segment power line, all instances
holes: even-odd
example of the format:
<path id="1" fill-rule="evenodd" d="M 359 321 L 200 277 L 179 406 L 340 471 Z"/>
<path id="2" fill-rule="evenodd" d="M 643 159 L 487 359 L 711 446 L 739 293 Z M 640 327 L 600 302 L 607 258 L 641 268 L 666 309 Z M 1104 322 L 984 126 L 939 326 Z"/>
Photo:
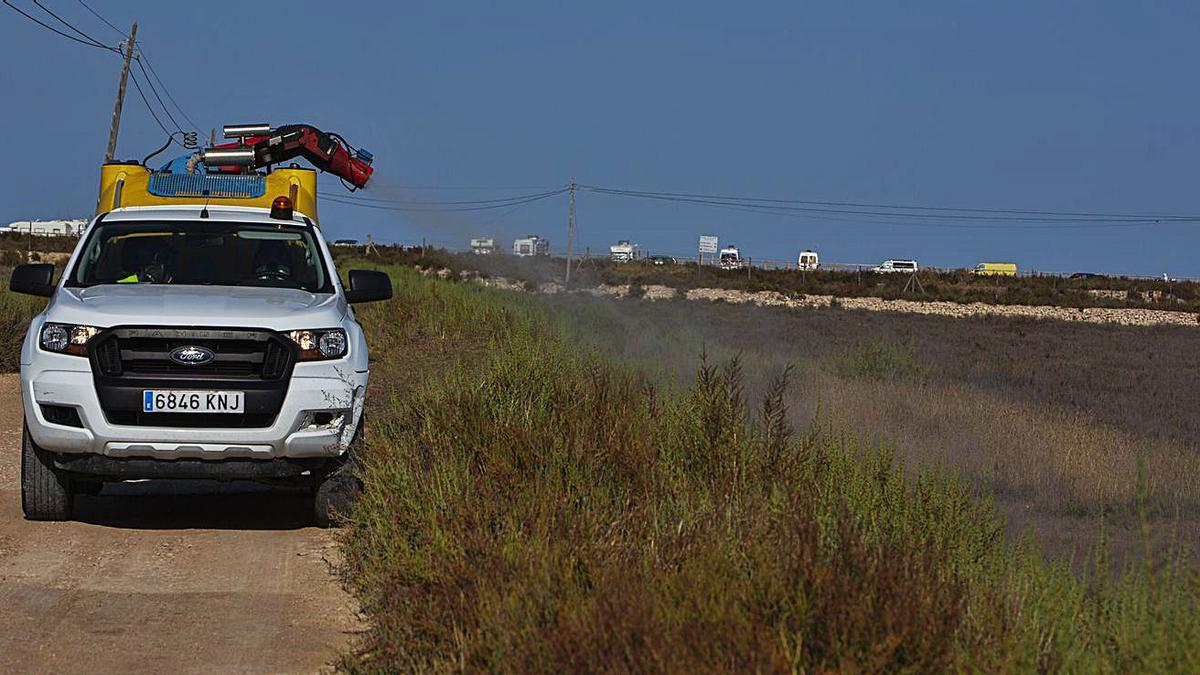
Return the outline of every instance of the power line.
<path id="1" fill-rule="evenodd" d="M 162 88 L 164 93 L 171 102 L 180 113 L 182 117 L 192 125 L 193 130 L 199 132 L 199 126 L 194 122 L 183 108 L 176 101 L 165 84 L 156 72 L 142 47 L 138 45 L 139 67 L 145 62 L 145 67 L 149 69 L 150 73 Z"/>
<path id="2" fill-rule="evenodd" d="M 676 197 L 686 199 L 694 198 L 749 203 L 820 206 L 941 212 L 1063 217 L 1074 217 L 1090 219 L 1101 218 L 1170 219 L 1200 219 L 1200 215 L 1160 214 L 1142 213 L 1133 214 L 1011 209 L 903 205 L 856 202 L 807 200 L 749 197 L 691 193 L 631 190 L 627 189 L 593 186 L 580 186 L 581 188 L 637 196 Z"/>
<path id="3" fill-rule="evenodd" d="M 144 93 L 136 75 L 130 71 L 129 76 L 138 92 L 139 96 L 144 103 L 150 114 L 163 132 L 171 138 L 171 141 L 177 144 L 171 131 L 165 126 L 156 113 Z"/>
<path id="4" fill-rule="evenodd" d="M 120 50 L 114 47 L 108 46 L 88 37 L 88 40 L 81 39 L 57 29 L 40 20 L 14 5 L 10 0 L 2 0 L 4 4 L 31 21 L 50 31 L 75 42 L 91 47 L 98 48 L 120 54 Z M 71 28 L 82 35 L 85 35 L 72 27 Z"/>
<path id="5" fill-rule="evenodd" d="M 326 192 L 318 192 L 322 196 L 333 196 L 363 202 L 402 205 L 417 206 L 448 206 L 494 204 L 505 202 L 513 202 L 532 197 L 548 196 L 554 192 L 550 190 L 534 194 L 528 194 L 499 198 L 475 200 L 416 200 L 385 198 L 376 198 L 360 196 L 349 197 L 341 193 L 333 194 Z"/>
<path id="6" fill-rule="evenodd" d="M 1111 222 L 1060 224 L 1040 224 L 1016 223 L 996 224 L 928 222 L 893 222 L 856 217 L 832 215 L 815 216 L 775 210 L 770 207 L 746 207 L 715 205 L 709 205 L 710 208 L 746 213 L 752 213 L 780 217 L 790 221 L 801 221 L 811 224 L 818 224 L 829 221 L 899 227 L 962 230 L 990 230 L 997 231 L 1020 230 L 1040 231 L 1142 227 L 1166 224 L 1191 223 L 1186 220 L 1149 221 L 1141 222 Z"/>
<path id="7" fill-rule="evenodd" d="M 167 98 L 180 113 L 183 118 L 191 124 L 194 130 L 199 131 L 198 127 L 177 102 L 159 75 L 154 69 L 141 45 L 136 45 L 137 54 L 136 58 L 146 80 L 147 85 L 167 116 L 178 130 L 183 130 L 166 105 L 154 84 L 156 80 Z M 40 8 L 59 22 L 89 42 L 78 40 L 38 21 L 38 23 L 59 34 L 83 43 L 121 53 L 121 50 L 106 46 L 98 40 L 78 29 L 45 6 L 38 0 L 31 0 Z M 88 12 L 124 38 L 128 38 L 127 34 L 82 0 L 77 0 Z M 3 0 L 6 4 L 20 11 L 7 0 Z M 25 15 L 33 21 L 38 19 Z"/>
<path id="8" fill-rule="evenodd" d="M 1093 217 L 1072 216 L 1065 213 L 1060 217 L 1040 216 L 988 215 L 982 216 L 965 213 L 948 214 L 941 210 L 932 213 L 901 212 L 808 206 L 798 206 L 759 203 L 752 200 L 701 195 L 693 196 L 683 196 L 679 193 L 663 193 L 605 188 L 589 186 L 588 190 L 596 193 L 656 200 L 718 206 L 730 206 L 786 212 L 832 214 L 840 214 L 870 217 L 931 219 L 960 221 L 965 220 L 1003 222 L 1153 222 L 1173 220 L 1190 221 L 1200 219 L 1196 216 L 1165 216 L 1114 214 L 1097 214 Z"/>
<path id="9" fill-rule="evenodd" d="M 411 207 L 366 203 L 360 201 L 326 194 L 322 194 L 323 198 L 336 203 L 377 210 L 404 212 L 460 212 L 493 210 L 526 205 L 534 202 L 541 201 L 566 192 L 566 188 L 534 195 L 515 201 L 479 206 L 464 206 L 443 208 L 435 207 Z"/>
<path id="10" fill-rule="evenodd" d="M 534 201 L 529 201 L 515 206 L 496 215 L 481 225 L 481 227 L 488 227 L 496 224 L 510 215 L 525 208 Z"/>
<path id="11" fill-rule="evenodd" d="M 176 130 L 182 132 L 182 129 L 165 104 L 162 99 L 150 78 L 150 77 L 142 63 L 140 56 L 134 58 L 142 72 L 153 95 L 158 102 L 163 111 L 175 127 Z"/>
<path id="12" fill-rule="evenodd" d="M 402 188 L 416 190 L 459 191 L 469 192 L 474 191 L 505 190 L 550 190 L 562 187 L 561 183 L 552 185 L 498 185 L 476 186 L 420 185 L 403 185 Z"/>
<path id="13" fill-rule="evenodd" d="M 111 23 L 82 0 L 77 0 L 84 8 L 97 18 L 115 31 L 124 38 L 128 39 L 128 35 L 123 31 Z"/>
<path id="14" fill-rule="evenodd" d="M 856 216 L 863 220 L 885 219 L 952 221 L 959 223 L 964 221 L 1010 223 L 1041 223 L 1045 226 L 1061 223 L 1077 223 L 1093 225 L 1101 223 L 1126 224 L 1151 224 L 1175 222 L 1197 222 L 1200 216 L 1111 214 L 1096 214 L 1091 217 L 1071 215 L 1067 212 L 1050 212 L 1061 216 L 979 215 L 972 213 L 949 213 L 940 210 L 933 212 L 898 212 L 861 208 L 840 208 L 762 203 L 745 199 L 703 195 L 683 196 L 688 193 L 661 193 L 587 186 L 587 190 L 592 193 L 661 201 L 740 209 L 748 211 L 784 214 L 820 214 L 827 217 L 835 215 Z M 959 224 L 955 227 L 966 227 Z"/>
<path id="15" fill-rule="evenodd" d="M 93 44 L 94 46 L 103 47 L 107 47 L 104 43 L 83 32 L 62 18 L 44 5 L 38 0 L 32 0 L 34 4 L 70 30 Z"/>
<path id="16" fill-rule="evenodd" d="M 811 223 L 819 223 L 825 221 L 835 221 L 862 224 L 873 224 L 891 226 L 941 229 L 1028 230 L 1088 229 L 1111 228 L 1140 227 L 1159 224 L 1180 223 L 1188 223 L 1193 221 L 1180 219 L 1147 221 L 1113 222 L 1107 221 L 1066 224 L 1049 223 L 1037 224 L 1022 222 L 996 224 L 932 222 L 895 222 L 870 218 L 825 214 L 818 216 L 781 209 L 777 207 L 704 203 L 706 207 L 739 212 L 778 216 L 794 221 L 799 219 Z"/>

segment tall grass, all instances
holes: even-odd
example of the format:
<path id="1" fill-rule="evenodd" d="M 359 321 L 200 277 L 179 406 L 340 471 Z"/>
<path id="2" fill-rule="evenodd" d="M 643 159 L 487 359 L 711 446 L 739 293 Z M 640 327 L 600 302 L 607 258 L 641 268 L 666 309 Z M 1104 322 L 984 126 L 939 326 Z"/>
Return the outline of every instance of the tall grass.
<path id="1" fill-rule="evenodd" d="M 5 338 L 0 344 L 0 372 L 17 372 L 20 366 L 20 351 L 24 336 L 33 317 L 43 310 L 46 303 L 45 299 L 14 293 L 8 290 L 6 282 L 0 290 L 0 332 Z M 0 273 L 0 277 L 7 278 L 7 274 Z"/>
<path id="2" fill-rule="evenodd" d="M 348 576 L 372 622 L 364 642 L 340 664 L 348 670 L 637 671 L 956 670 L 1195 670 L 1200 664 L 1200 581 L 1179 557 L 1133 567 L 1113 581 L 1100 554 L 1093 574 L 1079 575 L 1042 559 L 1029 544 L 1008 542 L 990 504 L 962 482 L 938 472 L 906 472 L 890 451 L 829 422 L 797 431 L 789 425 L 786 372 L 756 401 L 747 401 L 742 364 L 697 362 L 695 382 L 680 392 L 579 345 L 535 300 L 396 271 L 398 299 L 362 313 L 372 332 L 373 352 L 403 365 L 406 384 L 373 399 L 363 471 L 366 486 L 344 540 Z"/>
<path id="3" fill-rule="evenodd" d="M 898 344 L 892 341 L 875 338 L 842 353 L 834 362 L 836 371 L 844 377 L 870 379 L 888 382 L 918 381 L 925 376 L 926 369 L 920 362 L 916 355 L 916 347 L 911 341 L 906 344 Z"/>

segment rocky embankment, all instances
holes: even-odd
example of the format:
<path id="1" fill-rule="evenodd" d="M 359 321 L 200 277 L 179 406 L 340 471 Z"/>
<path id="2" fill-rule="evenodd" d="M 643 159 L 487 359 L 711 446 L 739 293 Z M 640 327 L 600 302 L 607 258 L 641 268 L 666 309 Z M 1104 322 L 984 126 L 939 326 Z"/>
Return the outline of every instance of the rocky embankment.
<path id="1" fill-rule="evenodd" d="M 871 311 L 902 312 L 963 318 L 993 316 L 1015 318 L 1042 319 L 1137 326 L 1178 325 L 1200 326 L 1200 316 L 1190 312 L 1134 308 L 1078 308 L 936 301 L 894 300 L 870 297 L 838 297 L 826 295 L 809 295 L 791 296 L 773 291 L 750 292 L 715 288 L 701 288 L 679 291 L 667 286 L 649 285 L 640 288 L 639 298 L 646 301 L 657 301 L 683 299 L 691 301 L 718 301 L 735 304 L 752 304 L 758 306 L 802 309 L 838 307 L 846 309 Z M 535 287 L 497 277 L 486 278 L 471 276 L 471 280 L 482 285 L 516 291 L 552 294 L 567 292 L 560 284 L 546 283 Z M 601 285 L 572 291 L 605 297 L 630 298 L 635 289 L 627 285 Z M 451 275 L 449 270 L 425 271 L 445 278 Z"/>

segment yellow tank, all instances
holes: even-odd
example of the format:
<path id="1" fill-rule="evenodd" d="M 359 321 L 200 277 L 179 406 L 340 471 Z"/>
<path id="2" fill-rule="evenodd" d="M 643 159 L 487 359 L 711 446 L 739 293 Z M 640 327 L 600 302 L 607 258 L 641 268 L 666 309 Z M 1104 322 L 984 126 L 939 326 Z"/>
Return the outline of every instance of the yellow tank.
<path id="1" fill-rule="evenodd" d="M 295 212 L 308 216 L 313 222 L 317 222 L 317 179 L 315 170 L 302 168 L 278 168 L 265 175 L 256 174 L 244 176 L 231 174 L 180 174 L 156 173 L 138 164 L 109 163 L 102 166 L 101 178 L 96 215 L 121 207 L 190 205 L 239 206 L 270 208 L 273 200 L 280 196 L 288 196 L 292 199 Z"/>

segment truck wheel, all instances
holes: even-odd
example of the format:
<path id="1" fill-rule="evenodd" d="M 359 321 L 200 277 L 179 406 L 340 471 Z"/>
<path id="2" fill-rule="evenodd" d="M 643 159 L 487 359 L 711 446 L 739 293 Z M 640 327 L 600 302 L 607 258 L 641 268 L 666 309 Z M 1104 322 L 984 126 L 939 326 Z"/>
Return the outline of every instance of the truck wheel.
<path id="1" fill-rule="evenodd" d="M 101 492 L 103 485 L 103 481 L 82 481 L 74 478 L 71 483 L 73 492 L 77 495 L 94 496 L 98 496 Z"/>
<path id="2" fill-rule="evenodd" d="M 360 421 L 356 434 L 343 458 L 334 469 L 322 477 L 314 491 L 314 515 L 317 526 L 321 528 L 339 527 L 349 516 L 353 505 L 363 487 L 357 472 L 356 459 L 361 451 L 363 419 Z"/>
<path id="3" fill-rule="evenodd" d="M 22 478 L 21 482 L 22 506 L 25 517 L 30 520 L 53 521 L 69 519 L 72 513 L 74 497 L 70 476 L 54 467 L 52 454 L 36 445 L 32 439 L 26 426 L 23 430 L 22 443 Z"/>
<path id="4" fill-rule="evenodd" d="M 321 528 L 338 527 L 349 517 L 353 504 L 361 490 L 361 482 L 355 474 L 353 462 L 347 462 L 325 477 L 317 487 L 314 496 L 314 510 L 316 525 Z"/>

